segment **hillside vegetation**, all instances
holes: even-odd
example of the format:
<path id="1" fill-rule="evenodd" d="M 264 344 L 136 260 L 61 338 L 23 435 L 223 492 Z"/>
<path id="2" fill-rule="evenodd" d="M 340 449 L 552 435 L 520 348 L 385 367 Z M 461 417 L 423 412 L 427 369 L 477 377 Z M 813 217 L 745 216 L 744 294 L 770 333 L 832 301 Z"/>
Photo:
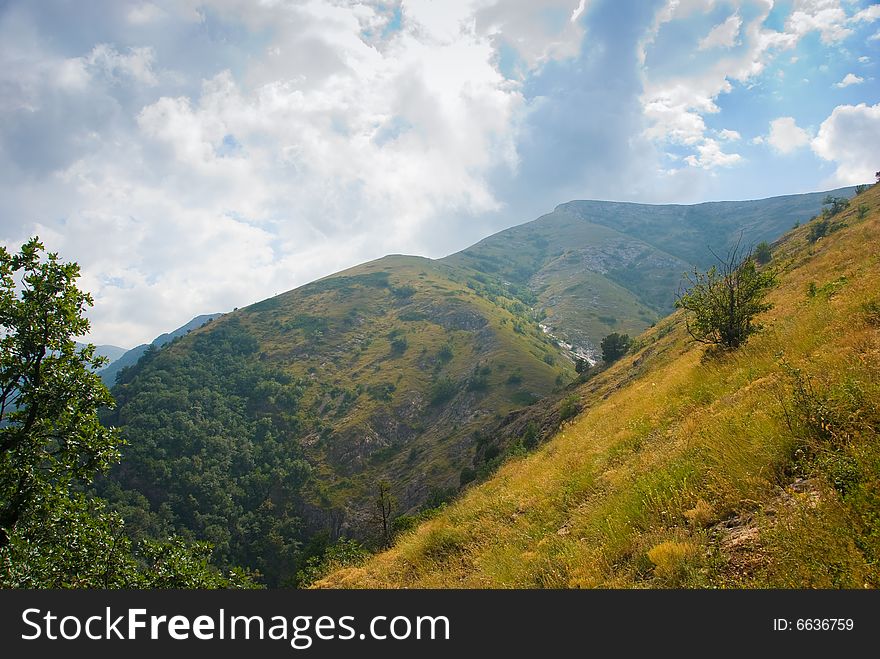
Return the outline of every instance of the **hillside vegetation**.
<path id="1" fill-rule="evenodd" d="M 759 318 L 765 328 L 736 351 L 716 353 L 690 340 L 678 313 L 639 336 L 633 353 L 585 384 L 577 392 L 584 410 L 533 454 L 508 461 L 490 480 L 466 492 L 458 501 L 406 534 L 390 549 L 359 565 L 340 568 L 318 583 L 322 587 L 490 587 L 877 587 L 880 581 L 880 281 L 880 186 L 873 186 L 833 219 L 817 219 L 790 232 L 774 246 L 772 266 L 779 269 L 779 284 L 767 297 L 774 307 Z"/>
<path id="2" fill-rule="evenodd" d="M 219 564 L 257 569 L 269 586 L 293 584 L 303 563 L 339 538 L 356 538 L 375 548 L 388 543 L 388 519 L 378 519 L 376 497 L 387 497 L 392 520 L 407 515 L 394 529 L 455 496 L 463 485 L 486 479 L 505 458 L 535 447 L 579 408 L 567 389 L 577 378 L 572 351 L 588 354 L 611 332 L 639 333 L 672 307 L 672 293 L 689 259 L 701 253 L 695 264 L 705 263 L 710 249 L 722 250 L 741 235 L 747 243 L 782 234 L 796 216 L 803 222 L 821 209 L 821 193 L 777 199 L 692 206 L 650 206 L 604 202 L 572 202 L 533 222 L 500 233 L 443 260 L 388 255 L 203 323 L 200 317 L 161 347 L 150 346 L 135 365 L 120 372 L 113 393 L 118 407 L 103 418 L 127 439 L 122 462 L 97 488 L 125 518 L 134 537 L 161 537 L 173 533 L 212 544 Z M 660 243 L 667 230 L 677 238 L 658 247 L 638 236 Z"/>

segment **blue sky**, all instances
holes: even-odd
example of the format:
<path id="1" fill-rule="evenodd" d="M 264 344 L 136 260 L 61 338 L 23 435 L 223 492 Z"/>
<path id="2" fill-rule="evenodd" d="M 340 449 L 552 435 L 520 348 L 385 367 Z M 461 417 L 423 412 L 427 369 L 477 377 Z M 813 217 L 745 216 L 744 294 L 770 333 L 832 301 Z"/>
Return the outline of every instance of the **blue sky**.
<path id="1" fill-rule="evenodd" d="M 291 0 L 27 2 L 0 2 L 0 242 L 13 249 L 32 234 L 83 267 L 82 285 L 94 294 L 92 341 L 132 347 L 201 314 L 248 304 L 341 269 L 392 252 L 441 257 L 503 228 L 532 219 L 566 200 L 587 198 L 662 203 L 757 198 L 870 182 L 880 165 L 880 3 L 857 0 Z"/>

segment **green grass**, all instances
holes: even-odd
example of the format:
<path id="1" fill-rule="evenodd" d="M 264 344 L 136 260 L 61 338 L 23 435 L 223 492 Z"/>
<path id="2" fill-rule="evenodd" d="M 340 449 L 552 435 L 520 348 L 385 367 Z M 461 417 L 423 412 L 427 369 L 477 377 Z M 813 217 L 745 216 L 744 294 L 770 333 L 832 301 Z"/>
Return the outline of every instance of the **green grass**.
<path id="1" fill-rule="evenodd" d="M 859 197 L 869 210 L 861 220 L 853 208 L 837 217 L 847 226 L 811 245 L 807 226 L 795 229 L 774 247 L 774 265 L 781 267 L 780 284 L 768 296 L 774 307 L 761 318 L 766 328 L 736 352 L 712 355 L 688 339 L 679 314 L 638 337 L 639 350 L 587 382 L 577 393 L 584 409 L 534 454 L 508 461 L 492 478 L 469 491 L 435 518 L 402 537 L 394 547 L 358 567 L 338 570 L 318 585 L 322 587 L 631 587 L 877 587 L 880 583 L 880 383 L 880 329 L 876 314 L 880 288 L 880 188 L 874 187 Z M 807 296 L 809 281 L 828 294 Z"/>

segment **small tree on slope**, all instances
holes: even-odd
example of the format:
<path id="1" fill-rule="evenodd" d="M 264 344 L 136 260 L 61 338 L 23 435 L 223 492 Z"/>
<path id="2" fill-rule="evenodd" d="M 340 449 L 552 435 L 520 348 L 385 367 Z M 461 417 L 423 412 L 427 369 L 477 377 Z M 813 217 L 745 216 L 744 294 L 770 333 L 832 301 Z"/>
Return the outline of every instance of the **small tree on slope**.
<path id="1" fill-rule="evenodd" d="M 750 335 L 759 330 L 760 326 L 753 321 L 755 316 L 771 307 L 764 299 L 766 292 L 776 281 L 776 270 L 759 270 L 750 252 L 743 257 L 737 244 L 724 259 L 717 257 L 719 264 L 710 268 L 706 273 L 695 270 L 686 276 L 674 306 L 685 311 L 688 332 L 696 341 L 732 349 L 741 346 Z"/>

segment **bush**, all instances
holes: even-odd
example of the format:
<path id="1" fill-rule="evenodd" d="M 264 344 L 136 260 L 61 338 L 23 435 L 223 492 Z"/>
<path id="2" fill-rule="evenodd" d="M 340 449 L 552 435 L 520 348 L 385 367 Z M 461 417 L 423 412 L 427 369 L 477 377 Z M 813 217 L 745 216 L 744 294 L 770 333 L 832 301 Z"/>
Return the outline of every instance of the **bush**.
<path id="1" fill-rule="evenodd" d="M 566 398 L 562 403 L 560 410 L 560 420 L 563 421 L 567 420 L 577 415 L 580 411 L 580 403 L 577 397 L 573 395 Z"/>
<path id="2" fill-rule="evenodd" d="M 808 236 L 808 240 L 812 243 L 816 242 L 821 238 L 827 235 L 829 232 L 830 223 L 828 219 L 825 218 L 817 220 L 811 224 Z"/>
<path id="3" fill-rule="evenodd" d="M 763 241 L 755 247 L 754 256 L 756 262 L 760 265 L 764 265 L 770 262 L 772 255 L 771 246 L 765 241 Z"/>
<path id="4" fill-rule="evenodd" d="M 453 398 L 457 392 L 458 388 L 455 382 L 447 378 L 443 378 L 434 382 L 430 391 L 430 401 L 432 405 L 439 405 Z"/>
<path id="5" fill-rule="evenodd" d="M 608 364 L 612 363 L 622 357 L 628 352 L 631 345 L 631 338 L 626 334 L 612 333 L 603 338 L 601 345 L 603 361 Z"/>
<path id="6" fill-rule="evenodd" d="M 761 328 L 753 322 L 755 315 L 769 309 L 771 305 L 763 301 L 766 292 L 775 283 L 776 273 L 772 270 L 758 271 L 754 259 L 749 253 L 742 261 L 735 246 L 729 253 L 726 260 L 704 273 L 697 270 L 687 277 L 687 290 L 679 293 L 674 306 L 686 312 L 687 329 L 692 338 L 700 342 L 730 348 L 736 348 L 746 341 L 749 336 Z"/>

